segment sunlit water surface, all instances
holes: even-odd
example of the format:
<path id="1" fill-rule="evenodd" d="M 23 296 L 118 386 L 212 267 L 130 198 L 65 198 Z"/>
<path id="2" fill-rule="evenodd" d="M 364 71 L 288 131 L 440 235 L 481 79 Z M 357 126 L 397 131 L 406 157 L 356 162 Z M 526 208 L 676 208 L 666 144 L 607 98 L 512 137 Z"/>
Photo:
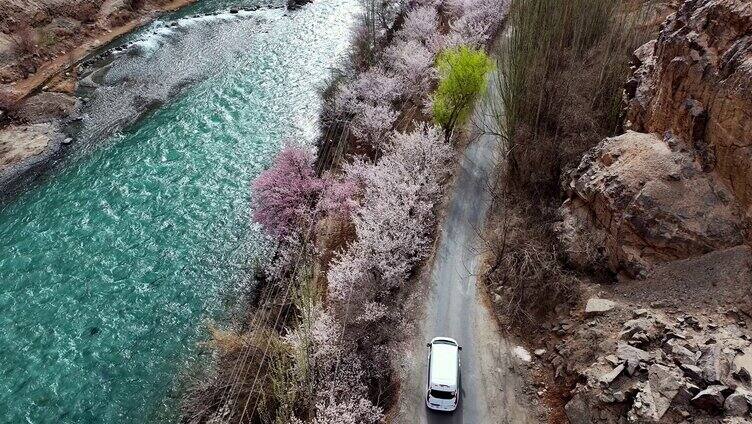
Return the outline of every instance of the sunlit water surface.
<path id="1" fill-rule="evenodd" d="M 319 92 L 347 51 L 350 30 L 358 9 L 357 0 L 319 0 L 298 12 L 287 14 L 280 8 L 194 19 L 177 14 L 146 29 L 131 39 L 129 48 L 96 77 L 102 81 L 88 105 L 78 148 L 48 180 L 0 208 L 0 422 L 69 422 L 134 423 L 174 421 L 178 395 L 176 385 L 181 371 L 194 365 L 197 346 L 206 336 L 205 321 L 221 316 L 247 279 L 253 258 L 263 254 L 263 244 L 249 219 L 249 181 L 266 166 L 286 136 L 310 143 L 316 135 L 316 118 L 320 109 Z M 144 96 L 164 104 L 119 134 L 117 129 L 141 106 Z"/>

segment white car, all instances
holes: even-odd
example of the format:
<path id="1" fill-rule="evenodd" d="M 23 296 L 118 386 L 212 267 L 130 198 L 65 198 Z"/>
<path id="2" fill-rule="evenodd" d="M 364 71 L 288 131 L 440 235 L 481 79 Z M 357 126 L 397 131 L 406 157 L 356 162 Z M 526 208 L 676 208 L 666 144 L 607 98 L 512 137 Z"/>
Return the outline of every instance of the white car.
<path id="1" fill-rule="evenodd" d="M 437 337 L 427 344 L 429 351 L 429 361 L 426 395 L 426 406 L 431 410 L 451 412 L 457 408 L 460 396 L 460 364 L 459 353 L 462 349 L 455 340 L 447 337 Z"/>

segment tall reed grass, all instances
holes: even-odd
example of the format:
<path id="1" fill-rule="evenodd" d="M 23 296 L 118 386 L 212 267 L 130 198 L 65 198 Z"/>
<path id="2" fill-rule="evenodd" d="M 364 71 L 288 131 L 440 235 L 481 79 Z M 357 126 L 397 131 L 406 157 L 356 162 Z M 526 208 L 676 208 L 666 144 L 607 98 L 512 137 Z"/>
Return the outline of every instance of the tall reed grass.
<path id="1" fill-rule="evenodd" d="M 513 0 L 508 23 L 509 31 L 502 41 L 498 78 L 501 107 L 504 112 L 500 117 L 502 133 L 507 149 L 511 181 L 523 186 L 546 186 L 555 187 L 563 165 L 573 160 L 605 136 L 614 134 L 620 130 L 622 88 L 629 74 L 628 62 L 631 54 L 645 39 L 636 29 L 642 13 L 635 12 L 635 0 Z"/>

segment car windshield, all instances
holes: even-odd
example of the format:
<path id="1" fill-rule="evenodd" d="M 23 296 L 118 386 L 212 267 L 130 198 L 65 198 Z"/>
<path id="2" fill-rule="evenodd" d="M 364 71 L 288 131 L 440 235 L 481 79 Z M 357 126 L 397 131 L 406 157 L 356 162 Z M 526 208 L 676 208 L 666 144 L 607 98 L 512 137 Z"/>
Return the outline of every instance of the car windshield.
<path id="1" fill-rule="evenodd" d="M 431 391 L 430 389 L 430 396 L 434 398 L 441 399 L 452 399 L 456 396 L 454 396 L 454 392 L 450 392 L 446 391 L 432 389 Z"/>

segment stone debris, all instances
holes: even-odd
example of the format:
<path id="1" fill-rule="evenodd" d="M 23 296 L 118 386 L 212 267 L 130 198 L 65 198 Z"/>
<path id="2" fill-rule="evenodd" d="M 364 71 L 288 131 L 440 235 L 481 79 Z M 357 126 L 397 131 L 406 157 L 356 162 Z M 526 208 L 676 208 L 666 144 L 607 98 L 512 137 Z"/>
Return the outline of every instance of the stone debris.
<path id="1" fill-rule="evenodd" d="M 674 358 L 678 362 L 683 365 L 691 365 L 693 366 L 697 364 L 697 353 L 691 351 L 685 347 L 680 344 L 676 343 L 670 343 L 671 349 L 670 353 Z"/>
<path id="2" fill-rule="evenodd" d="M 670 407 L 671 403 L 681 387 L 681 375 L 674 369 L 661 365 L 655 364 L 649 367 L 648 375 L 649 375 L 647 383 L 643 383 L 628 414 L 629 421 L 634 422 L 656 422 L 660 421 Z"/>
<path id="3" fill-rule="evenodd" d="M 612 310 L 615 306 L 615 302 L 606 299 L 594 298 L 590 298 L 587 302 L 585 309 L 586 316 L 590 316 L 599 315 L 607 312 Z"/>
<path id="4" fill-rule="evenodd" d="M 750 393 L 742 390 L 743 391 L 738 391 L 731 394 L 726 398 L 723 405 L 724 413 L 730 416 L 742 416 L 748 414 L 750 403 Z"/>
<path id="5" fill-rule="evenodd" d="M 520 360 L 523 362 L 528 363 L 532 361 L 532 357 L 530 354 L 524 347 L 520 346 L 515 346 L 512 351 L 515 356 Z"/>
<path id="6" fill-rule="evenodd" d="M 730 365 L 719 344 L 713 344 L 701 347 L 702 356 L 699 358 L 698 365 L 702 370 L 704 379 L 711 383 L 720 383 L 725 376 L 730 372 Z"/>
<path id="7" fill-rule="evenodd" d="M 689 364 L 681 364 L 680 367 L 684 372 L 685 375 L 693 381 L 698 383 L 704 381 L 703 376 L 703 372 L 701 368 L 697 366 Z"/>
<path id="8" fill-rule="evenodd" d="M 591 408 L 586 401 L 584 396 L 581 394 L 576 394 L 565 406 L 565 412 L 570 423 L 571 424 L 590 424 L 596 421 Z"/>
<path id="9" fill-rule="evenodd" d="M 698 393 L 695 397 L 691 399 L 691 402 L 695 407 L 706 410 L 720 410 L 724 405 L 725 396 L 722 394 L 729 390 L 728 387 L 721 385 L 712 385 Z"/>
<path id="10" fill-rule="evenodd" d="M 586 421 L 581 408 L 591 408 L 591 417 L 598 414 L 610 416 L 606 405 L 627 404 L 622 417 L 626 422 L 637 423 L 663 422 L 669 410 L 674 406 L 677 414 L 692 422 L 693 415 L 702 411 L 706 414 L 723 414 L 729 417 L 747 416 L 752 410 L 752 395 L 747 367 L 752 367 L 749 362 L 752 345 L 743 332 L 739 332 L 736 326 L 716 326 L 712 333 L 708 332 L 707 317 L 683 315 L 680 323 L 687 328 L 682 337 L 677 337 L 672 323 L 676 319 L 654 311 L 644 310 L 636 317 L 623 322 L 620 333 L 614 335 L 613 353 L 600 356 L 587 368 L 578 373 L 586 381 L 577 385 L 571 405 L 567 404 L 567 414 L 572 422 L 621 422 L 604 420 Z M 558 366 L 569 370 L 569 364 L 566 358 L 571 352 L 566 343 L 559 343 L 556 348 Z M 642 347 L 633 346 L 634 335 L 643 333 L 649 337 Z M 581 332 L 595 331 L 583 323 Z"/>
<path id="11" fill-rule="evenodd" d="M 622 341 L 620 341 L 617 346 L 616 356 L 621 359 L 627 362 L 628 370 L 631 366 L 633 370 L 642 363 L 650 361 L 651 355 L 647 352 L 639 348 L 630 345 Z M 629 372 L 630 376 L 633 372 Z"/>
<path id="12" fill-rule="evenodd" d="M 625 368 L 625 364 L 620 364 L 615 368 L 611 371 L 601 376 L 599 380 L 601 384 L 609 385 L 623 372 Z"/>
<path id="13" fill-rule="evenodd" d="M 622 363 L 616 355 L 610 354 L 612 355 L 607 355 L 604 359 L 609 363 L 614 366 L 618 365 L 621 363 Z"/>

